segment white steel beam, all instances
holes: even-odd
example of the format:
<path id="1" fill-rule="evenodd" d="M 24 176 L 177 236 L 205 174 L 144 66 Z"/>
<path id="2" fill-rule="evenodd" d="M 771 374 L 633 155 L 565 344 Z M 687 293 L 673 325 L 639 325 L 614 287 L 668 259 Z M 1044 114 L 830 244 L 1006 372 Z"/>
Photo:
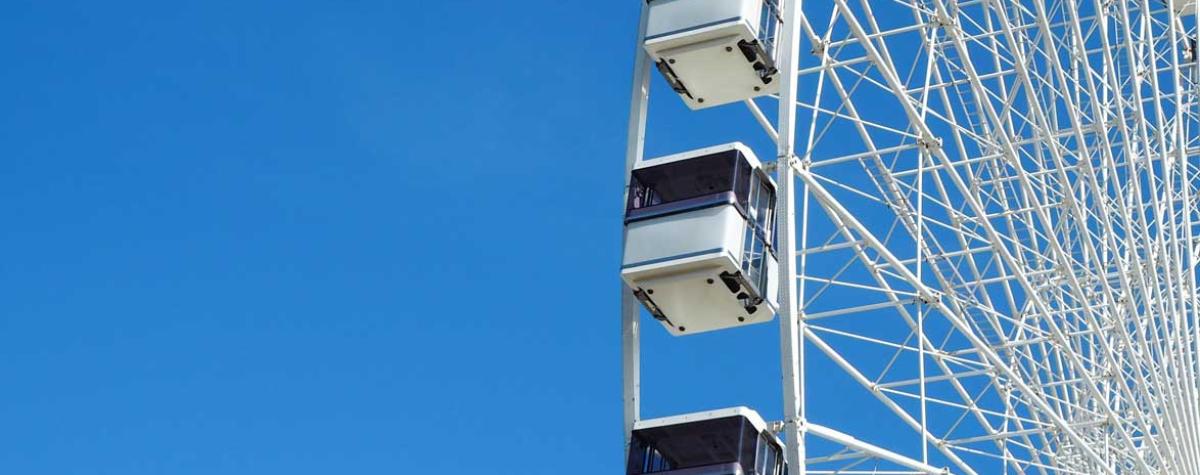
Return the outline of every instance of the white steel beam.
<path id="1" fill-rule="evenodd" d="M 786 442 L 786 459 L 792 474 L 806 475 L 806 451 L 804 437 L 804 427 L 806 423 L 804 355 L 803 322 L 798 311 L 798 296 L 796 263 L 795 178 L 791 171 L 797 161 L 795 150 L 796 128 L 796 106 L 798 90 L 799 47 L 801 38 L 800 26 L 803 15 L 803 0 L 782 0 L 781 5 L 782 23 L 777 45 L 779 50 L 780 92 L 778 120 L 776 174 L 778 191 L 776 216 L 778 231 L 779 286 L 780 352 L 784 417 L 784 434 Z"/>
<path id="2" fill-rule="evenodd" d="M 620 286 L 622 349 L 623 419 L 624 446 L 627 456 L 634 423 L 640 418 L 640 337 L 639 304 L 628 287 L 622 282 Z M 646 127 L 650 80 L 650 59 L 642 45 L 646 32 L 648 17 L 648 4 L 640 0 L 641 9 L 637 40 L 635 44 L 634 69 L 626 142 L 625 179 L 625 189 L 621 205 L 623 209 L 628 199 L 628 178 L 635 164 L 643 158 L 645 131 Z M 627 237 L 622 225 L 622 249 Z"/>

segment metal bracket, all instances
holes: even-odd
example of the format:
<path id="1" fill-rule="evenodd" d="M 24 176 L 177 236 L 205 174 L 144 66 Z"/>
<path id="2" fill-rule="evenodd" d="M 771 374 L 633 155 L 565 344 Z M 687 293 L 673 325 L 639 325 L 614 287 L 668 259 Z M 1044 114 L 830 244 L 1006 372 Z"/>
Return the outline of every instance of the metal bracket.
<path id="1" fill-rule="evenodd" d="M 634 290 L 633 292 L 635 296 L 643 305 L 652 316 L 657 320 L 662 321 L 673 327 L 675 326 L 665 315 L 653 300 L 648 295 L 644 290 L 639 288 Z"/>
<path id="2" fill-rule="evenodd" d="M 935 304 L 940 302 L 940 295 L 935 293 L 922 293 L 914 298 L 914 303 L 919 303 L 928 305 L 931 304 Z"/>
<path id="3" fill-rule="evenodd" d="M 957 19 L 948 15 L 944 15 L 939 12 L 931 18 L 928 25 L 934 28 L 954 28 L 957 24 Z"/>
<path id="4" fill-rule="evenodd" d="M 689 91 L 670 66 L 666 60 L 659 60 L 656 64 L 657 68 L 671 88 L 677 93 L 681 95 L 685 95 L 689 98 L 694 99 L 693 95 Z"/>
<path id="5" fill-rule="evenodd" d="M 729 290 L 740 300 L 744 300 L 748 303 L 744 306 L 748 313 L 754 313 L 750 309 L 762 303 L 764 299 L 745 277 L 741 271 L 734 273 L 722 272 L 719 277 Z"/>
<path id="6" fill-rule="evenodd" d="M 807 158 L 802 160 L 798 157 L 794 155 L 787 157 L 778 157 L 775 163 L 776 170 L 778 169 L 779 163 L 785 163 L 787 168 L 791 169 L 793 172 L 798 171 L 807 171 L 811 168 L 812 162 L 811 158 Z"/>
<path id="7" fill-rule="evenodd" d="M 779 72 L 774 61 L 766 52 L 758 40 L 750 41 L 742 40 L 737 43 L 737 47 L 741 51 L 745 58 L 754 68 L 763 84 L 770 84 L 774 79 L 774 75 Z"/>
<path id="8" fill-rule="evenodd" d="M 810 51 L 813 56 L 823 56 L 827 52 L 830 41 L 823 38 L 821 41 L 815 44 Z"/>
<path id="9" fill-rule="evenodd" d="M 917 144 L 922 150 L 928 153 L 933 153 L 941 149 L 943 145 L 943 140 L 939 137 L 935 137 L 927 135 L 917 140 Z"/>

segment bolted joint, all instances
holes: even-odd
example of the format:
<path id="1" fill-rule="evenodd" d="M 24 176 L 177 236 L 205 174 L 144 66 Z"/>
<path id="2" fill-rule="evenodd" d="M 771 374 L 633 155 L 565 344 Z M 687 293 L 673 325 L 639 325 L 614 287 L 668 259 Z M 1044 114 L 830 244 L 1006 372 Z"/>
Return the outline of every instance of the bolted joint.
<path id="1" fill-rule="evenodd" d="M 778 434 L 784 431 L 788 423 L 795 423 L 800 432 L 807 432 L 807 424 L 806 419 L 802 418 L 798 419 L 787 419 L 780 421 L 771 422 L 768 429 L 772 432 Z"/>
<path id="2" fill-rule="evenodd" d="M 928 153 L 933 153 L 941 149 L 943 144 L 941 137 L 934 137 L 930 135 L 926 135 L 917 140 L 917 144 L 920 149 Z"/>
<path id="3" fill-rule="evenodd" d="M 786 168 L 795 171 L 799 170 L 802 171 L 807 171 L 811 165 L 811 159 L 801 160 L 796 155 L 792 155 L 787 157 L 778 157 L 776 161 L 776 167 L 778 170 L 779 164 L 785 164 Z"/>
<path id="4" fill-rule="evenodd" d="M 932 17 L 928 23 L 929 26 L 933 28 L 954 28 L 957 24 L 957 19 L 946 14 L 939 12 Z"/>
<path id="5" fill-rule="evenodd" d="M 828 49 L 830 42 L 826 39 L 822 39 L 821 41 L 813 45 L 811 52 L 812 55 L 817 57 L 824 56 Z"/>

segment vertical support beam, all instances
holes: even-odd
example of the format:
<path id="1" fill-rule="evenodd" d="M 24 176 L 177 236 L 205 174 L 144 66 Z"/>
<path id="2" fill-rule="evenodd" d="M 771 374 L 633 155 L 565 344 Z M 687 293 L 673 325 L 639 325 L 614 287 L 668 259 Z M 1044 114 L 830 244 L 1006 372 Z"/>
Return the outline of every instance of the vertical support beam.
<path id="1" fill-rule="evenodd" d="M 640 418 L 640 350 L 639 305 L 628 286 L 621 282 L 621 300 L 622 362 L 624 438 L 625 454 L 627 458 L 633 424 Z M 628 200 L 628 178 L 634 165 L 641 160 L 643 155 L 650 81 L 650 59 L 643 48 L 648 16 L 648 6 L 646 1 L 640 0 L 641 9 L 637 41 L 635 45 L 635 58 L 628 126 L 625 171 L 623 177 L 626 186 L 623 196 L 622 209 Z M 622 250 L 628 235 L 622 227 Z"/>
<path id="2" fill-rule="evenodd" d="M 804 342 L 802 329 L 803 323 L 798 313 L 796 266 L 795 184 L 794 167 L 799 164 L 795 154 L 795 142 L 800 30 L 803 0 L 783 0 L 781 4 L 783 23 L 777 47 L 779 51 L 780 89 L 779 93 L 777 175 L 779 194 L 777 203 L 779 272 L 780 294 L 779 318 L 781 323 L 781 369 L 783 384 L 784 432 L 787 445 L 786 458 L 792 475 L 806 475 L 806 453 L 803 435 L 806 418 L 804 403 Z"/>

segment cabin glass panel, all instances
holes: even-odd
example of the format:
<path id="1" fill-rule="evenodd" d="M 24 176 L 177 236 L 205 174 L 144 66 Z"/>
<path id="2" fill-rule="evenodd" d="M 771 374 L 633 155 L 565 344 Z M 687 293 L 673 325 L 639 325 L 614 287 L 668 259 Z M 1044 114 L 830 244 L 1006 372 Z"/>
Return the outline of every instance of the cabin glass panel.
<path id="1" fill-rule="evenodd" d="M 661 474 L 667 475 L 674 471 L 711 467 L 719 471 L 730 464 L 742 465 L 742 473 L 751 474 L 754 467 L 753 462 L 754 449 L 758 435 L 749 422 L 741 417 L 728 417 L 634 431 L 631 443 L 628 475 Z M 742 458 L 746 446 L 750 447 L 751 458 Z M 689 473 L 705 473 L 689 470 Z"/>
<path id="2" fill-rule="evenodd" d="M 775 58 L 775 48 L 776 38 L 779 28 L 781 22 L 781 18 L 777 0 L 763 0 L 759 24 L 758 38 L 762 46 L 768 57 Z"/>
<path id="3" fill-rule="evenodd" d="M 737 168 L 735 171 L 735 179 L 734 192 L 736 196 L 738 204 L 742 210 L 748 209 L 749 205 L 748 198 L 751 183 L 752 169 L 748 161 L 739 154 L 739 158 L 737 164 Z"/>
<path id="4" fill-rule="evenodd" d="M 728 202 L 732 198 L 745 218 L 757 222 L 759 228 L 770 229 L 769 223 L 775 200 L 774 189 L 758 170 L 754 169 L 738 150 L 723 152 L 634 170 L 631 177 L 629 197 L 626 210 L 628 219 L 656 214 L 652 211 L 685 210 L 722 201 Z"/>
<path id="5" fill-rule="evenodd" d="M 758 173 L 753 173 L 750 179 L 749 188 L 748 205 L 744 210 L 746 221 L 743 243 L 742 270 L 747 280 L 754 285 L 762 298 L 768 298 L 764 294 L 767 289 L 767 253 L 774 257 L 774 209 L 776 201 L 775 191 L 770 182 Z M 755 302 L 746 302 L 752 306 Z"/>
<path id="6" fill-rule="evenodd" d="M 761 433 L 744 417 L 736 416 L 637 430 L 633 433 L 627 470 L 627 475 L 728 475 L 732 474 L 755 475 L 782 475 L 783 460 L 781 447 L 774 443 L 765 433 Z"/>
<path id="7" fill-rule="evenodd" d="M 733 191 L 734 160 L 738 157 L 736 150 L 635 170 L 631 182 L 630 199 L 627 210 L 632 211 L 648 208 L 686 202 L 695 199 Z"/>
<path id="8" fill-rule="evenodd" d="M 756 459 L 756 465 L 757 475 L 782 475 L 783 458 L 781 448 L 772 442 L 764 433 L 759 439 L 758 447 L 759 447 L 758 455 Z"/>

